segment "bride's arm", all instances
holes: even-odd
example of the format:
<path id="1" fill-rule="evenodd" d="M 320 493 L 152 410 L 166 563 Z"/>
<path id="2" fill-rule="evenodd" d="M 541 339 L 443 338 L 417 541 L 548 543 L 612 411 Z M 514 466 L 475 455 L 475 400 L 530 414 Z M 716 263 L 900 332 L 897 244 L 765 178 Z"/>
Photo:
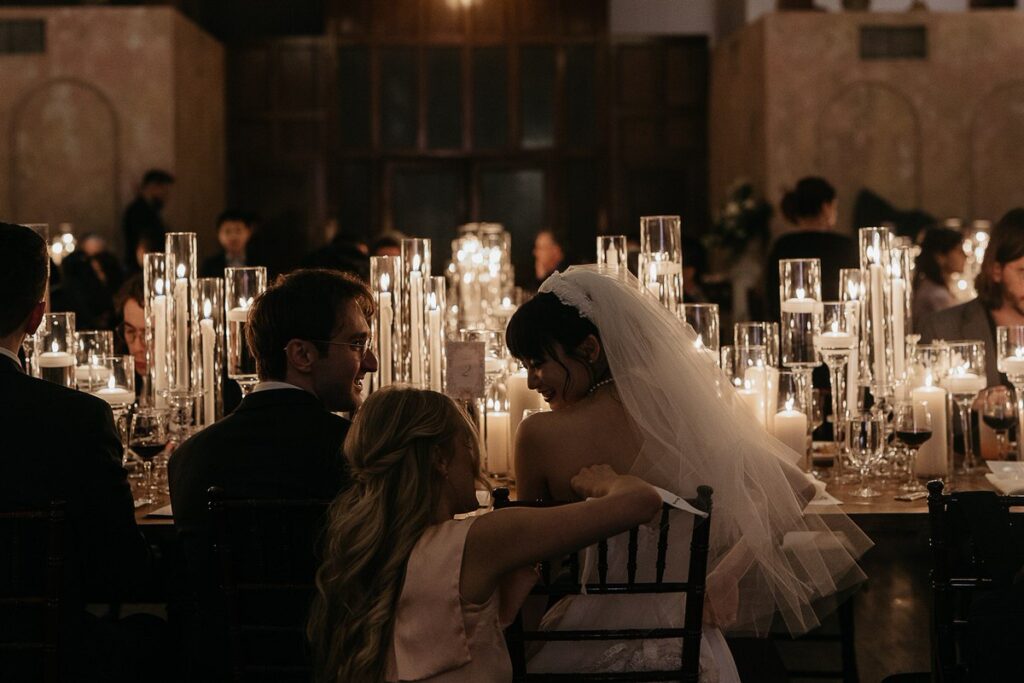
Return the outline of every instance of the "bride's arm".
<path id="1" fill-rule="evenodd" d="M 544 440 L 541 435 L 539 415 L 535 415 L 521 422 L 516 432 L 514 447 L 514 457 L 516 481 L 516 496 L 519 501 L 547 501 L 551 499 L 542 465 L 552 455 L 545 453 Z"/>
<path id="2" fill-rule="evenodd" d="M 635 477 L 617 474 L 606 464 L 582 469 L 572 481 L 573 488 L 580 496 L 592 498 L 582 502 L 547 508 L 509 508 L 489 513 L 475 520 L 467 535 L 460 582 L 463 597 L 474 602 L 483 602 L 492 594 L 502 576 L 515 569 L 530 566 L 547 558 L 565 554 L 653 519 L 661 508 L 661 497 L 652 486 Z"/>

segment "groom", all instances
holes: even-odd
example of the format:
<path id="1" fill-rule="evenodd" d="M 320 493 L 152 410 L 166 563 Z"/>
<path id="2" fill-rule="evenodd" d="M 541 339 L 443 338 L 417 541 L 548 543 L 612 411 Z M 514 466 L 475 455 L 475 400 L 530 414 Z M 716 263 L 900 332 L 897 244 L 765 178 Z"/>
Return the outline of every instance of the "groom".
<path id="1" fill-rule="evenodd" d="M 196 646 L 205 649 L 206 671 L 222 671 L 228 648 L 219 638 L 223 628 L 217 566 L 212 555 L 212 532 L 207 508 L 208 488 L 220 487 L 228 497 L 330 500 L 348 485 L 348 474 L 341 448 L 351 423 L 333 413 L 356 410 L 360 404 L 364 375 L 377 370 L 377 360 L 369 346 L 370 322 L 374 309 L 372 296 L 366 285 L 345 273 L 309 268 L 284 276 L 257 298 L 248 316 L 247 341 L 256 361 L 260 381 L 232 414 L 192 436 L 175 451 L 168 464 L 170 489 L 175 525 L 183 546 L 191 587 L 198 598 L 201 622 Z"/>

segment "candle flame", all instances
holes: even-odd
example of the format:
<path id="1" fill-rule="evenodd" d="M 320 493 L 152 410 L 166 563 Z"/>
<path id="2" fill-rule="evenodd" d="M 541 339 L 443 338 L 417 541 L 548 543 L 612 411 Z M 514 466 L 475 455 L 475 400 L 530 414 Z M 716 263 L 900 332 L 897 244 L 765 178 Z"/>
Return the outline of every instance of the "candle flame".
<path id="1" fill-rule="evenodd" d="M 785 410 L 788 411 L 793 411 L 794 401 L 792 398 L 790 398 L 786 400 L 785 405 Z"/>
<path id="2" fill-rule="evenodd" d="M 108 379 L 107 386 L 112 389 L 116 388 L 116 384 L 114 374 L 113 376 L 113 372 L 109 377 Z"/>
<path id="3" fill-rule="evenodd" d="M 203 309 L 203 316 L 208 319 L 212 317 L 212 302 L 208 298 L 204 300 Z"/>
<path id="4" fill-rule="evenodd" d="M 155 281 L 155 287 L 156 295 L 163 295 L 164 291 L 164 282 L 163 278 L 157 278 Z"/>
<path id="5" fill-rule="evenodd" d="M 694 347 L 699 350 L 703 349 L 705 345 L 701 337 L 697 337 L 694 342 Z"/>
<path id="6" fill-rule="evenodd" d="M 59 352 L 60 349 L 59 344 L 56 340 L 54 340 L 51 345 L 51 349 L 53 353 Z"/>
<path id="7" fill-rule="evenodd" d="M 931 371 L 927 371 L 924 377 L 924 382 L 925 386 L 930 387 L 933 385 L 933 377 Z"/>
<path id="8" fill-rule="evenodd" d="M 412 261 L 412 271 L 419 271 L 421 263 L 421 258 L 419 254 L 414 254 Z"/>
<path id="9" fill-rule="evenodd" d="M 382 273 L 380 279 L 380 288 L 382 292 L 390 292 L 391 278 L 389 273 Z"/>
<path id="10" fill-rule="evenodd" d="M 799 286 L 796 290 L 796 298 L 799 299 L 804 299 L 806 293 L 804 288 L 799 288 Z"/>
<path id="11" fill-rule="evenodd" d="M 427 296 L 428 309 L 432 310 L 436 310 L 438 307 L 436 294 L 434 292 L 430 292 Z"/>
<path id="12" fill-rule="evenodd" d="M 184 263 L 177 265 L 176 273 L 178 278 L 184 278 L 186 274 L 186 269 Z"/>
<path id="13" fill-rule="evenodd" d="M 839 330 L 839 325 L 838 321 L 834 320 L 831 323 L 831 330 L 833 333 L 837 333 L 841 330 Z"/>

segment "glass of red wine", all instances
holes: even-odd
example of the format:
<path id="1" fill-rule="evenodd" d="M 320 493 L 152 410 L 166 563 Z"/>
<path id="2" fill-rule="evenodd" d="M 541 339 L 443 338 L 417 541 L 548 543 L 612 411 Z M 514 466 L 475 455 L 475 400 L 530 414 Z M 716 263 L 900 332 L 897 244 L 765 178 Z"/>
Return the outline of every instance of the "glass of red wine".
<path id="1" fill-rule="evenodd" d="M 1004 386 L 993 386 L 982 391 L 979 395 L 981 402 L 981 418 L 984 423 L 995 431 L 998 445 L 998 460 L 1005 460 L 1015 459 L 1015 454 L 1010 450 L 1008 436 L 1010 428 L 1016 424 L 1016 412 L 1013 394 L 1010 389 Z"/>
<path id="2" fill-rule="evenodd" d="M 902 401 L 895 404 L 893 417 L 895 436 L 908 450 L 907 466 L 908 474 L 906 481 L 898 488 L 902 492 L 913 492 L 926 491 L 925 487 L 920 484 L 916 477 L 915 466 L 918 448 L 932 437 L 933 433 L 932 420 L 926 404 L 922 402 Z"/>
<path id="3" fill-rule="evenodd" d="M 169 413 L 165 410 L 141 409 L 132 415 L 130 434 L 129 447 L 142 461 L 144 470 L 143 491 L 143 497 L 139 499 L 140 503 L 152 505 L 155 501 L 155 489 L 153 473 L 153 459 L 165 450 L 168 441 L 169 431 Z"/>

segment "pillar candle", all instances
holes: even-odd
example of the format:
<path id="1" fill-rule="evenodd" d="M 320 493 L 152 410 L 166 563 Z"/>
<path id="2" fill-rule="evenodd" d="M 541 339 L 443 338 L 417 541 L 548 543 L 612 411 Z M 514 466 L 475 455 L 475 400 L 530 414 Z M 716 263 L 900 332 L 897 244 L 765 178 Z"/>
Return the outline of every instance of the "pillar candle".
<path id="1" fill-rule="evenodd" d="M 935 477 L 946 476 L 948 471 L 947 457 L 948 453 L 947 432 L 946 390 L 940 387 L 926 385 L 912 389 L 911 398 L 914 403 L 915 421 L 927 410 L 931 417 L 932 435 L 919 449 L 915 467 L 915 474 L 919 477 Z"/>
<path id="2" fill-rule="evenodd" d="M 165 295 L 158 295 L 153 298 L 152 308 L 153 322 L 153 357 L 154 368 L 153 372 L 155 397 L 157 408 L 165 406 L 165 398 L 162 393 L 167 387 L 166 353 L 167 343 L 167 307 Z"/>
<path id="3" fill-rule="evenodd" d="M 486 431 L 487 469 L 490 473 L 502 475 L 509 472 L 509 430 L 510 424 L 509 413 L 504 411 L 487 412 L 486 419 Z"/>
<path id="4" fill-rule="evenodd" d="M 188 374 L 189 370 L 188 355 L 188 278 L 181 277 L 176 279 L 174 289 L 174 311 L 176 336 L 175 355 L 175 378 L 176 388 L 189 388 Z"/>
<path id="5" fill-rule="evenodd" d="M 792 408 L 792 404 L 790 401 L 785 409 L 774 414 L 774 436 L 802 457 L 807 453 L 807 433 L 808 425 L 807 416 L 802 412 Z"/>
<path id="6" fill-rule="evenodd" d="M 885 355 L 886 351 L 884 331 L 884 304 L 883 269 L 881 265 L 873 264 L 869 266 L 872 298 L 871 317 L 874 354 L 874 365 L 873 369 L 875 386 L 884 386 L 886 377 Z"/>
<path id="7" fill-rule="evenodd" d="M 892 312 L 891 316 L 893 328 L 893 358 L 894 372 L 897 382 L 902 377 L 905 367 L 905 349 L 906 345 L 905 334 L 905 313 L 906 281 L 901 278 L 893 278 L 892 283 Z"/>
<path id="8" fill-rule="evenodd" d="M 430 341 L 429 365 L 430 369 L 430 389 L 438 392 L 442 391 L 441 361 L 442 357 L 441 328 L 441 310 L 434 305 L 428 312 L 428 318 Z"/>
<path id="9" fill-rule="evenodd" d="M 543 397 L 539 393 L 529 389 L 527 373 L 524 369 L 508 377 L 507 390 L 509 403 L 510 423 L 510 434 L 513 438 L 523 418 L 524 411 L 530 409 L 543 409 L 544 405 Z"/>
<path id="10" fill-rule="evenodd" d="M 423 388 L 423 360 L 422 337 L 423 333 L 422 316 L 423 307 L 422 298 L 422 275 L 417 271 L 412 271 L 409 278 L 410 290 L 410 310 L 411 332 L 410 336 L 411 354 L 411 383 L 418 388 Z"/>
<path id="11" fill-rule="evenodd" d="M 393 313 L 391 293 L 386 291 L 380 293 L 380 316 L 379 331 L 381 343 L 380 376 L 380 386 L 386 386 L 393 382 L 392 367 L 392 335 Z"/>
<path id="12" fill-rule="evenodd" d="M 860 377 L 859 357 L 860 349 L 859 343 L 855 343 L 853 347 L 848 361 L 847 372 L 847 409 L 850 414 L 854 414 L 858 412 L 858 396 Z M 852 318 L 848 321 L 848 329 L 859 329 L 859 325 L 857 325 L 858 311 L 861 302 L 857 302 L 853 311 L 847 314 Z"/>
<path id="13" fill-rule="evenodd" d="M 750 389 L 740 388 L 735 391 L 740 399 L 749 409 L 753 417 L 763 424 L 763 422 L 759 417 L 759 412 L 762 406 L 759 392 Z"/>
<path id="14" fill-rule="evenodd" d="M 1015 356 L 1004 357 L 1001 362 L 1004 373 L 1010 376 L 1019 376 L 1024 375 L 1024 357 L 1015 355 Z"/>
<path id="15" fill-rule="evenodd" d="M 766 427 L 766 404 L 767 386 L 765 368 L 758 366 L 746 368 L 744 376 L 744 389 L 755 391 L 755 398 L 750 400 L 757 402 L 753 403 L 755 412 L 759 422 L 762 426 Z"/>
<path id="16" fill-rule="evenodd" d="M 618 253 L 617 249 L 613 247 L 609 247 L 606 251 L 606 264 L 609 268 L 616 269 L 619 267 L 619 262 Z"/>
<path id="17" fill-rule="evenodd" d="M 202 362 L 202 381 L 204 422 L 207 426 L 213 424 L 216 420 L 216 408 L 214 362 L 214 354 L 215 336 L 213 320 L 204 318 L 200 323 Z"/>

